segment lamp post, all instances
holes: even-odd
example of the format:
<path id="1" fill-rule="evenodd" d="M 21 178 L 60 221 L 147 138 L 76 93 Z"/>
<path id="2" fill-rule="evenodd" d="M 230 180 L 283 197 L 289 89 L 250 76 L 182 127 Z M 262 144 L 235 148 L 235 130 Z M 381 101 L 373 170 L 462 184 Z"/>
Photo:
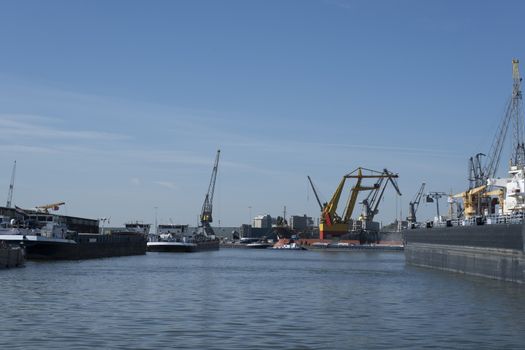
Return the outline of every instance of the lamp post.
<path id="1" fill-rule="evenodd" d="M 157 216 L 158 207 L 156 206 L 154 207 L 155 213 L 155 219 L 154 223 L 155 227 L 155 235 L 158 235 L 158 231 Z"/>

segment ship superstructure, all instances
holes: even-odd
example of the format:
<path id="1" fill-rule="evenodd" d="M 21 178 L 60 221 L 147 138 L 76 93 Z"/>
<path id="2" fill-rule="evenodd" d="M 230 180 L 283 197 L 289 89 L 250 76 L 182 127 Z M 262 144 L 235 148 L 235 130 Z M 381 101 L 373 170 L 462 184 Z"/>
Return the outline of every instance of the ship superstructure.
<path id="1" fill-rule="evenodd" d="M 522 79 L 519 72 L 519 60 L 512 59 L 513 74 L 513 87 L 511 96 L 507 104 L 506 111 L 499 125 L 487 157 L 483 152 L 477 154 L 469 159 L 469 189 L 452 197 L 461 199 L 464 207 L 463 216 L 467 220 L 472 218 L 493 215 L 511 215 L 525 211 L 525 149 L 521 84 Z M 509 162 L 509 176 L 505 178 L 497 178 L 496 174 L 508 131 L 512 124 L 512 152 Z M 486 157 L 486 163 L 482 165 L 482 157 Z"/>

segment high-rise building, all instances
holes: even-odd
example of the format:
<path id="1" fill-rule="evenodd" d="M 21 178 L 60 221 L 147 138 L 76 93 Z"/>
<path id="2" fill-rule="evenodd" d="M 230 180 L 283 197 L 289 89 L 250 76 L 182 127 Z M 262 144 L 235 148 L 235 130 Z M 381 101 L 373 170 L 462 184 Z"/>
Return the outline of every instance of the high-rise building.
<path id="1" fill-rule="evenodd" d="M 272 224 L 272 219 L 270 215 L 268 214 L 264 215 L 259 215 L 253 218 L 253 227 L 256 228 L 271 228 Z"/>
<path id="2" fill-rule="evenodd" d="M 305 215 L 301 216 L 296 215 L 292 215 L 289 219 L 289 224 L 292 229 L 298 231 L 304 231 L 314 226 L 314 223 L 312 218 Z"/>

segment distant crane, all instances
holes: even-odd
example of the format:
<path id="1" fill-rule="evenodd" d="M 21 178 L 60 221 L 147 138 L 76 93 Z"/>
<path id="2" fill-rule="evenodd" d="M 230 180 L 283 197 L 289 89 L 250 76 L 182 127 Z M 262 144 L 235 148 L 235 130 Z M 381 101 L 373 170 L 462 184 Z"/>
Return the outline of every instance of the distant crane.
<path id="1" fill-rule="evenodd" d="M 7 208 L 11 208 L 13 195 L 14 186 L 16 167 L 16 159 L 14 162 L 10 184 L 8 194 L 6 206 Z"/>
<path id="2" fill-rule="evenodd" d="M 400 193 L 395 180 L 399 175 L 389 172 L 386 168 L 381 172 L 359 167 L 352 172 L 344 175 L 332 197 L 329 202 L 323 205 L 322 208 L 319 229 L 321 239 L 327 239 L 349 233 L 352 228 L 353 221 L 351 217 L 356 204 L 359 193 L 365 191 L 373 191 L 367 198 L 365 205 L 365 210 L 360 219 L 365 223 L 371 222 L 374 216 L 378 211 L 378 205 L 384 192 L 384 186 L 391 181 L 399 195 Z M 336 211 L 342 194 L 346 179 L 356 179 L 356 183 L 352 188 L 342 215 L 343 216 L 339 216 Z M 364 186 L 362 181 L 368 179 L 377 179 L 377 182 L 370 186 Z M 380 179 L 388 181 L 379 181 Z"/>
<path id="3" fill-rule="evenodd" d="M 216 156 L 209 185 L 202 208 L 200 218 L 201 226 L 205 234 L 209 236 L 214 236 L 214 231 L 210 224 L 213 221 L 212 216 L 212 208 L 213 198 L 216 180 L 218 169 L 219 158 L 220 154 L 220 150 L 218 150 Z"/>
<path id="4" fill-rule="evenodd" d="M 415 196 L 409 204 L 409 213 L 407 219 L 408 223 L 410 224 L 414 224 L 417 222 L 416 215 L 420 202 L 421 199 L 423 195 L 425 186 L 425 182 L 424 184 L 423 182 Z"/>
<path id="5" fill-rule="evenodd" d="M 321 210 L 323 210 L 323 204 L 322 204 L 316 189 L 310 177 L 311 176 L 307 176 L 308 179 L 313 191 L 317 201 Z"/>
<path id="6" fill-rule="evenodd" d="M 469 158 L 469 173 L 468 177 L 469 181 L 469 188 L 472 189 L 483 185 L 486 178 L 484 171 L 481 164 L 481 157 L 486 155 L 482 153 L 479 153 L 472 157 Z"/>
<path id="7" fill-rule="evenodd" d="M 59 210 L 59 207 L 66 204 L 64 203 L 66 202 L 59 202 L 55 203 L 38 206 L 36 208 L 37 210 L 42 211 L 46 213 L 49 213 L 50 208 L 51 209 L 55 211 Z"/>
<path id="8" fill-rule="evenodd" d="M 378 207 L 381 200 L 385 191 L 388 182 L 390 181 L 396 192 L 401 197 L 401 193 L 397 184 L 393 176 L 388 176 L 386 177 L 380 177 L 377 181 L 375 185 L 373 190 L 369 192 L 368 196 L 362 201 L 363 207 L 363 211 L 359 219 L 364 221 L 369 222 L 373 221 L 375 215 L 379 212 Z M 386 169 L 384 169 L 383 174 L 390 175 L 396 175 L 391 173 Z"/>

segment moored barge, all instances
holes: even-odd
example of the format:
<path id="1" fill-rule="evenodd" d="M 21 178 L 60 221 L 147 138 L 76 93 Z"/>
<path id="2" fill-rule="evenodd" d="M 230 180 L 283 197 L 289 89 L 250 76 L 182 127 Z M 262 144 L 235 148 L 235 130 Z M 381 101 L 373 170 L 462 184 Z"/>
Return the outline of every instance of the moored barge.
<path id="1" fill-rule="evenodd" d="M 0 212 L 4 215 L 0 229 L 0 241 L 10 245 L 19 245 L 24 248 L 28 260 L 73 260 L 145 254 L 146 250 L 147 237 L 144 233 L 125 229 L 109 233 L 99 233 L 99 221 L 90 219 L 52 214 L 44 212 L 7 208 L 0 208 Z M 80 233 L 70 229 L 72 227 L 88 231 Z"/>

